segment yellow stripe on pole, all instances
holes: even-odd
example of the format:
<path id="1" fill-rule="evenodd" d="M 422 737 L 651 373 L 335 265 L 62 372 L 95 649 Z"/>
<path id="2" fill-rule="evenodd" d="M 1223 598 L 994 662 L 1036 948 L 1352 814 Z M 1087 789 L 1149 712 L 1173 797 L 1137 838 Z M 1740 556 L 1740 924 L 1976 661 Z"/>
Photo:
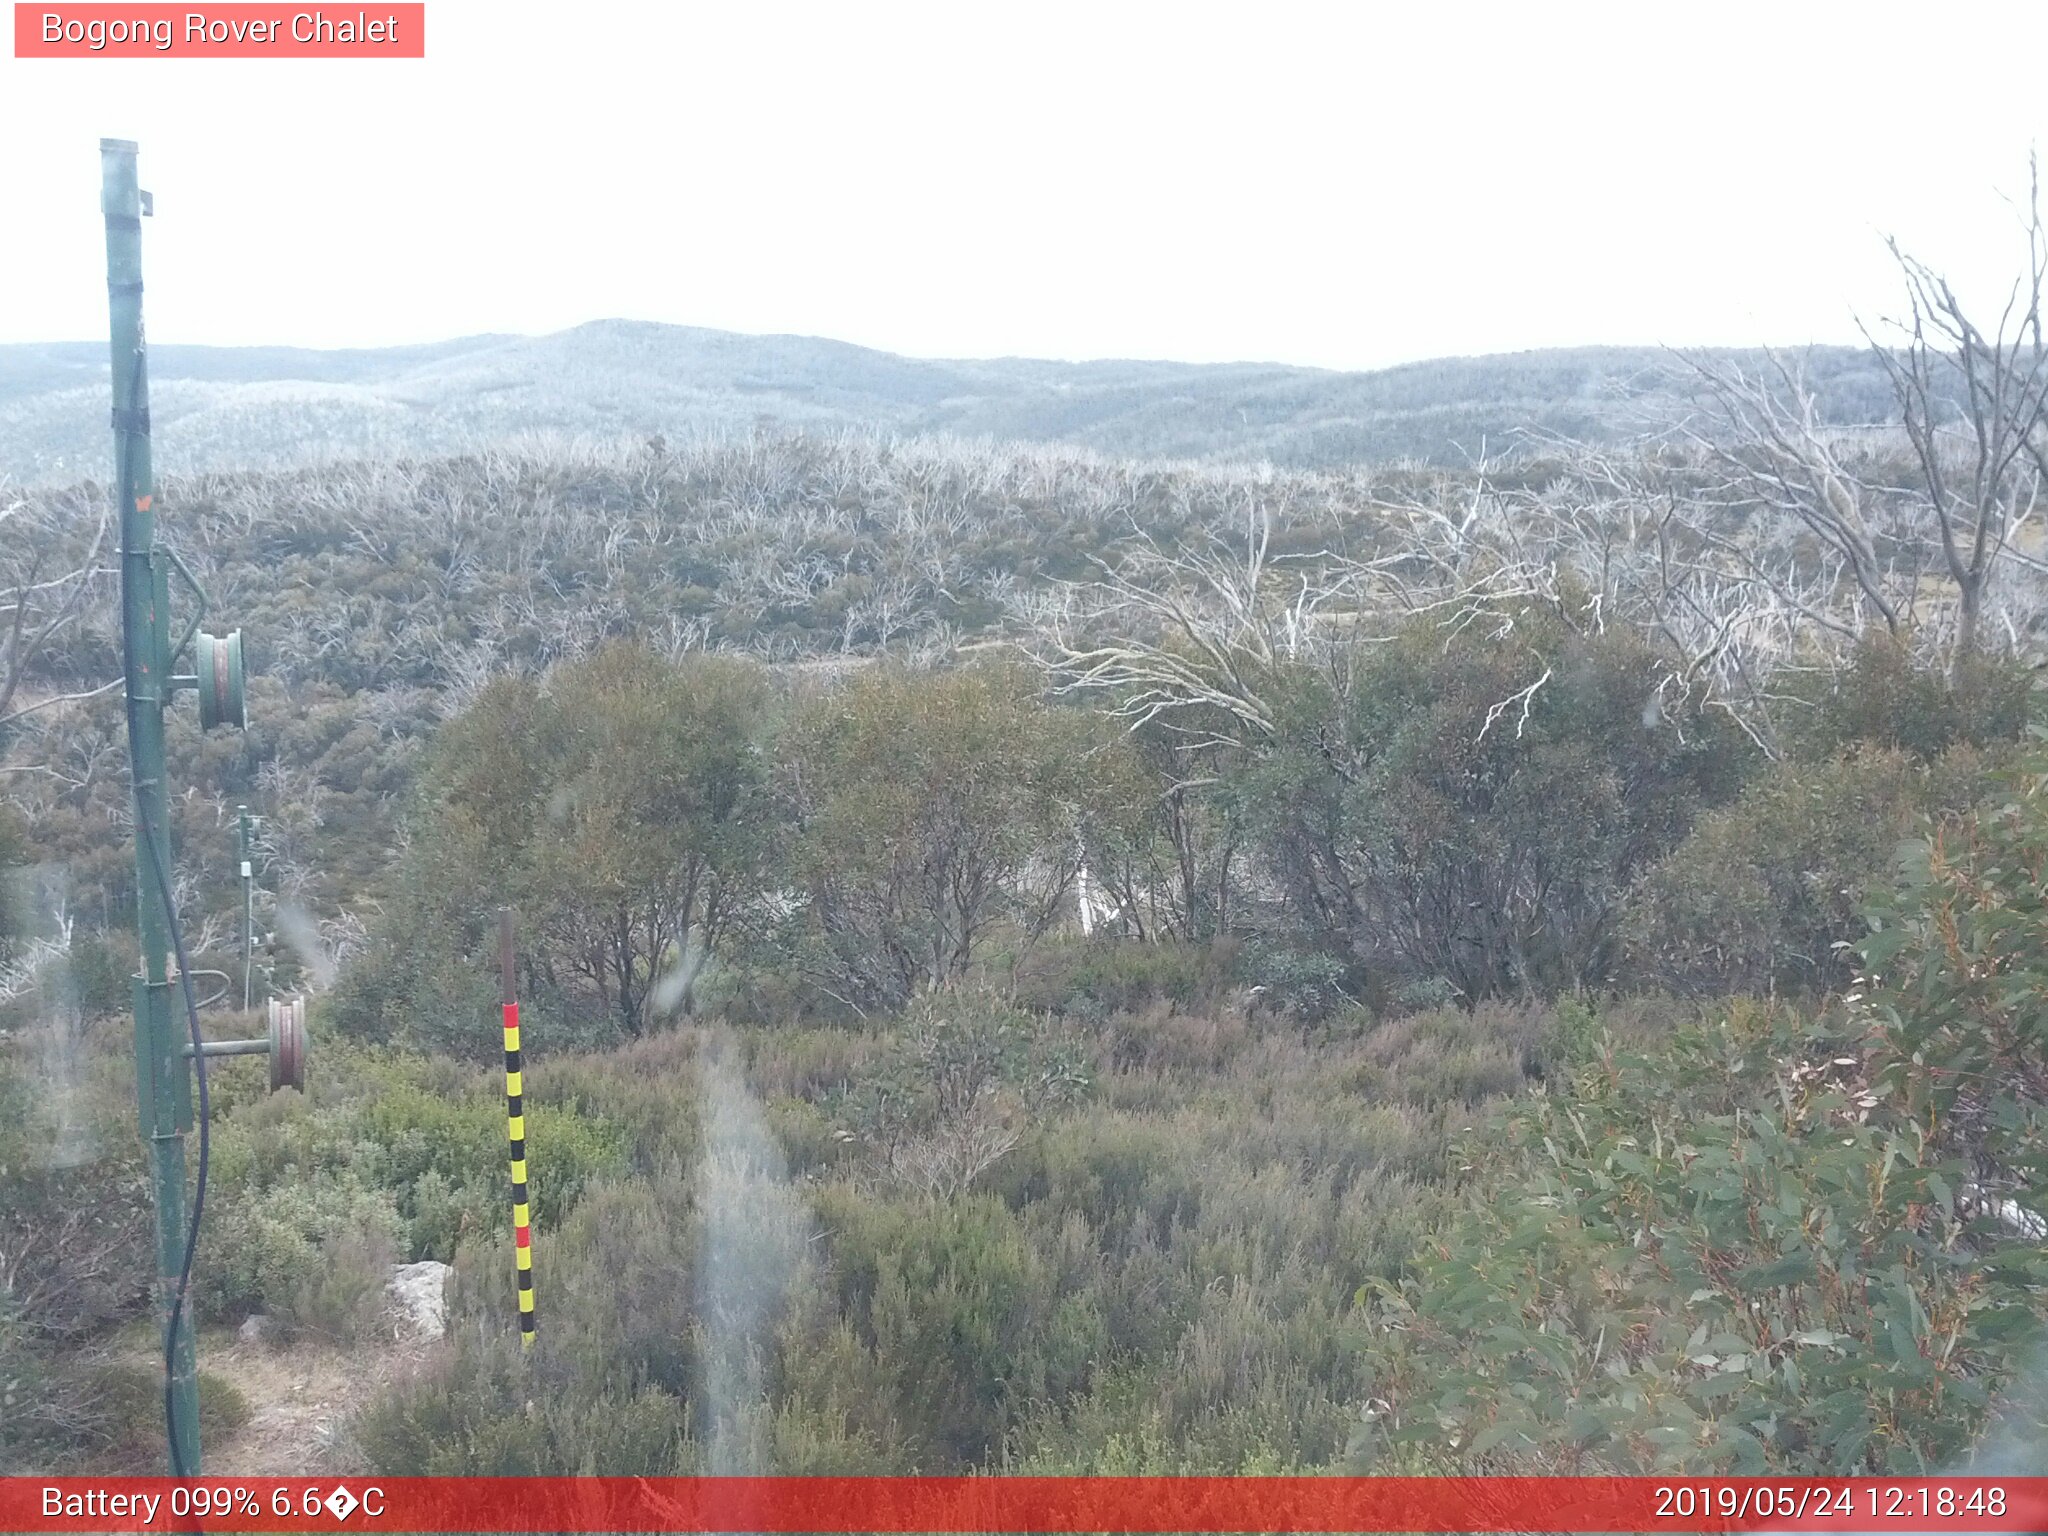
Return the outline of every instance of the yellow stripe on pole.
<path id="1" fill-rule="evenodd" d="M 535 1332 L 531 1244 L 532 1236 L 528 1199 L 524 1117 L 518 1010 L 516 1001 L 512 911 L 508 907 L 500 911 L 500 960 L 502 1024 L 506 1057 L 507 1123 L 513 1198 L 515 1266 L 522 1348 L 532 1346 Z"/>

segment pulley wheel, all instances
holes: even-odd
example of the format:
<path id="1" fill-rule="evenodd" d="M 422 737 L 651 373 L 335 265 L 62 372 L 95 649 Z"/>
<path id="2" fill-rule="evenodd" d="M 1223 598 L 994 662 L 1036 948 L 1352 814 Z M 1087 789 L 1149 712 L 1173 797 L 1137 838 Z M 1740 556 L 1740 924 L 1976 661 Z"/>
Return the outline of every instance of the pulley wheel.
<path id="1" fill-rule="evenodd" d="M 200 631 L 196 638 L 196 680 L 201 728 L 210 730 L 218 726 L 245 727 L 244 673 L 240 630 L 218 637 Z"/>
<path id="2" fill-rule="evenodd" d="M 305 1003 L 301 997 L 287 1002 L 271 998 L 268 1007 L 268 1030 L 271 1091 L 275 1092 L 287 1087 L 303 1092 L 306 1060 Z"/>

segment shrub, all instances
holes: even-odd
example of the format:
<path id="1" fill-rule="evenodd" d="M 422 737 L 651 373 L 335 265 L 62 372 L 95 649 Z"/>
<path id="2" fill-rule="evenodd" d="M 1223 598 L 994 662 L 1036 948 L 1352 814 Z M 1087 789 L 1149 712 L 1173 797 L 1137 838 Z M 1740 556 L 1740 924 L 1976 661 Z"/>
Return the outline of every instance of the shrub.
<path id="1" fill-rule="evenodd" d="M 1034 1120 L 1079 1101 L 1092 1085 L 1092 1064 L 1077 1042 L 1056 1034 L 989 992 L 960 990 L 920 997 L 870 1068 L 837 1099 L 842 1138 L 871 1152 L 875 1165 L 893 1181 L 932 1196 L 947 1197 L 963 1192 L 1018 1144 Z"/>
<path id="2" fill-rule="evenodd" d="M 404 1052 L 343 1047 L 329 1054 L 310 1094 L 269 1096 L 240 1106 L 216 1125 L 213 1140 L 213 1181 L 225 1201 L 255 1197 L 275 1186 L 303 1181 L 381 1191 L 401 1221 L 399 1251 L 418 1257 L 449 1257 L 454 1237 L 480 1217 L 487 1189 L 503 1197 L 507 1151 L 502 1076 Z M 536 1224 L 552 1226 L 574 1205 L 591 1181 L 624 1165 L 619 1128 L 575 1106 L 542 1101 L 555 1090 L 544 1074 L 531 1079 L 526 1114 L 531 1197 Z"/>
<path id="3" fill-rule="evenodd" d="M 432 1258 L 449 1261 L 462 1240 L 489 1231 L 494 1224 L 508 1220 L 509 1189 L 499 1182 L 473 1175 L 458 1185 L 439 1169 L 430 1169 L 418 1176 L 399 1201 L 401 1209 L 410 1211 L 407 1247 L 409 1259 Z"/>
<path id="4" fill-rule="evenodd" d="M 512 1337 L 502 1334 L 468 1339 L 362 1409 L 350 1427 L 354 1444 L 370 1467 L 383 1476 L 691 1475 L 701 1470 L 686 1437 L 684 1404 L 658 1388 L 640 1387 L 593 1393 L 559 1351 L 543 1344 L 526 1357 Z"/>
<path id="5" fill-rule="evenodd" d="M 628 1184 L 598 1183 L 539 1247 L 541 1326 L 530 1353 L 517 1343 L 513 1273 L 502 1233 L 485 1234 L 459 1247 L 451 1291 L 451 1345 L 414 1377 L 402 1379 L 361 1415 L 353 1433 L 367 1460 L 379 1472 L 397 1475 L 687 1475 L 703 1470 L 686 1428 L 703 1381 L 695 1283 L 701 1230 L 685 1176 L 671 1166 Z"/>
<path id="6" fill-rule="evenodd" d="M 495 974 L 495 904 L 510 901 L 521 913 L 522 996 L 558 1038 L 636 1037 L 670 1014 L 690 1011 L 697 972 L 757 898 L 767 845 L 764 738 L 771 719 L 766 673 L 749 663 L 699 654 L 676 662 L 640 645 L 618 642 L 552 669 L 541 685 L 510 676 L 495 680 L 436 738 L 427 761 L 398 904 L 336 1010 L 345 1028 L 372 1037 L 463 1049 L 454 1033 L 487 1016 Z"/>
<path id="7" fill-rule="evenodd" d="M 1258 938 L 1247 945 L 1241 972 L 1252 987 L 1252 995 L 1263 1004 L 1305 1022 L 1319 1022 L 1356 1000 L 1350 988 L 1352 966 L 1338 955 Z"/>
<path id="8" fill-rule="evenodd" d="M 1533 1006 L 1517 1007 L 1486 1003 L 1469 1013 L 1452 1009 L 1413 1014 L 1380 1026 L 1360 1040 L 1358 1054 L 1363 1059 L 1342 1078 L 1346 1090 L 1378 1102 L 1406 1103 L 1425 1108 L 1451 1105 L 1474 1107 L 1521 1089 L 1538 1065 L 1551 1013 Z M 1568 999 L 1557 1011 L 1567 1011 L 1574 1006 Z"/>
<path id="9" fill-rule="evenodd" d="M 295 1284 L 278 1315 L 289 1330 L 332 1340 L 368 1340 L 384 1332 L 387 1321 L 387 1290 L 400 1250 L 396 1224 L 387 1225 L 379 1216 L 352 1230 L 330 1233 L 319 1242 L 318 1263 Z"/>
<path id="10" fill-rule="evenodd" d="M 1832 677 L 1793 683 L 1794 691 L 1808 692 L 1813 706 L 1794 742 L 1804 757 L 1826 759 L 1858 746 L 1873 746 L 1931 764 L 1958 745 L 1984 748 L 2020 740 L 2037 712 L 2035 674 L 2024 664 L 1979 654 L 1964 657 L 1948 672 L 1917 662 L 1902 645 L 1878 635 L 1860 644 L 1847 667 Z"/>
<path id="11" fill-rule="evenodd" d="M 1932 1140 L 1911 1133 L 1842 1033 L 1777 1010 L 1743 1007 L 1650 1053 L 1609 1051 L 1579 1073 L 1573 1093 L 1513 1103 L 1465 1154 L 1481 1175 L 1475 1196 L 1402 1288 L 1377 1288 L 1390 1366 L 1377 1388 L 1390 1407 L 1373 1428 L 1381 1442 L 1423 1446 L 1447 1441 L 1466 1469 L 1566 1472 L 1926 1473 L 1954 1463 L 1971 1445 L 2020 1346 L 2039 1331 L 2037 1288 L 2048 1279 L 2048 1250 L 1975 1243 L 1951 1195 L 1961 1173 Z"/>
<path id="12" fill-rule="evenodd" d="M 70 981 L 81 1016 L 89 1020 L 128 1013 L 132 1007 L 131 978 L 139 968 L 139 950 L 132 934 L 97 932 L 74 936 L 68 960 Z"/>
<path id="13" fill-rule="evenodd" d="M 800 1289 L 778 1339 L 778 1395 L 767 1462 L 784 1476 L 883 1475 L 912 1471 L 889 1374 L 872 1347 L 837 1313 L 830 1290 L 812 1275 Z"/>
<path id="14" fill-rule="evenodd" d="M 1010 977 L 1010 989 L 1017 1004 L 1028 1011 L 1065 1013 L 1099 1021 L 1117 1012 L 1134 1012 L 1157 1000 L 1178 1010 L 1195 1011 L 1217 1004 L 1232 984 L 1238 947 L 1228 940 L 1197 944 L 1177 941 L 1144 942 L 1103 938 L 1047 940 L 1020 956 Z"/>
<path id="15" fill-rule="evenodd" d="M 162 1375 L 157 1367 L 95 1347 L 40 1357 L 33 1378 L 19 1373 L 25 1362 L 11 1352 L 4 1321 L 0 1321 L 0 1475 L 61 1475 L 161 1465 L 166 1450 Z M 242 1393 L 224 1377 L 201 1369 L 197 1379 L 201 1443 L 217 1444 L 247 1423 L 251 1408 Z"/>
<path id="16" fill-rule="evenodd" d="M 226 1320 L 261 1311 L 290 1328 L 341 1338 L 358 1336 L 373 1327 L 390 1267 L 401 1247 L 402 1222 L 389 1193 L 346 1182 L 288 1180 L 262 1190 L 222 1189 L 210 1192 L 193 1283 L 194 1306 L 201 1316 Z"/>
<path id="17" fill-rule="evenodd" d="M 143 1308 L 150 1277 L 150 1198 L 131 1096 L 132 1046 L 113 1028 L 76 1031 L 56 1021 L 48 1021 L 0 1043 L 0 1300 L 29 1341 L 82 1341 Z"/>
<path id="18" fill-rule="evenodd" d="M 1306 667 L 1291 670 L 1281 691 L 1275 745 L 1243 772 L 1238 783 L 1293 912 L 1320 944 L 1401 982 L 1441 980 L 1467 1001 L 1511 993 L 1544 994 L 1603 984 L 1614 971 L 1624 897 L 1640 873 L 1681 839 L 1700 810 L 1732 797 L 1752 757 L 1731 722 L 1695 703 L 1649 716 L 1663 665 L 1643 643 L 1584 623 L 1569 608 L 1526 613 L 1506 636 L 1476 625 L 1445 634 L 1434 624 L 1418 625 L 1396 643 L 1368 653 L 1335 679 Z"/>
<path id="19" fill-rule="evenodd" d="M 1903 1117 L 1917 1138 L 1968 1165 L 1975 1196 L 1965 1207 L 1984 1219 L 2007 1198 L 2033 1200 L 2048 1184 L 2048 946 L 2048 750 L 2036 748 L 2003 779 L 2001 791 L 1972 816 L 1944 816 L 1928 835 L 1901 845 L 1901 885 L 1873 903 L 1874 930 L 1860 948 L 1867 973 L 1858 1010 L 1881 1032 L 1877 1087 L 1899 1095 Z M 2034 1211 L 2035 1237 L 2048 1236 L 2048 1224 Z"/>
<path id="20" fill-rule="evenodd" d="M 1699 996 L 1745 992 L 1820 995 L 1837 991 L 1851 979 L 1858 963 L 1852 946 L 1865 930 L 1863 908 L 1870 895 L 1890 881 L 1897 844 L 1929 810 L 1968 807 L 1988 784 L 1984 763 L 1971 748 L 1956 748 L 1931 765 L 1896 749 L 1865 747 L 1837 757 L 1781 763 L 1759 776 L 1732 805 L 1708 812 L 1686 839 L 1645 876 L 1628 919 L 1629 968 L 1637 980 Z"/>
<path id="21" fill-rule="evenodd" d="M 1097 718 L 1046 705 L 1037 675 L 1015 667 L 975 666 L 929 675 L 882 668 L 805 701 L 796 715 L 782 772 L 787 813 L 795 829 L 789 873 L 808 895 L 803 924 L 822 943 L 820 984 L 855 999 L 899 1007 L 922 987 L 947 984 L 968 974 L 984 941 L 1005 922 L 1028 941 L 1043 934 L 1066 895 L 1094 821 L 1121 816 L 1126 777 L 1103 770 L 1119 761 L 1122 747 Z"/>
<path id="22" fill-rule="evenodd" d="M 1229 1070 L 1231 1062 L 1256 1042 L 1254 1022 L 1244 1006 L 1224 1004 L 1198 1013 L 1180 1012 L 1163 1002 L 1155 1002 L 1140 1011 L 1115 1015 L 1102 1027 L 1101 1036 L 1111 1068 L 1127 1073 L 1142 1069 L 1183 1078 L 1204 1079 Z"/>
<path id="23" fill-rule="evenodd" d="M 898 1412 L 914 1441 L 953 1464 L 978 1464 L 998 1444 L 1008 1406 L 1008 1385 L 1029 1353 L 1050 1300 L 1037 1256 L 1008 1209 L 988 1196 L 967 1196 L 943 1205 L 888 1208 L 865 1202 L 833 1201 L 820 1213 L 830 1229 L 842 1309 L 890 1372 Z"/>

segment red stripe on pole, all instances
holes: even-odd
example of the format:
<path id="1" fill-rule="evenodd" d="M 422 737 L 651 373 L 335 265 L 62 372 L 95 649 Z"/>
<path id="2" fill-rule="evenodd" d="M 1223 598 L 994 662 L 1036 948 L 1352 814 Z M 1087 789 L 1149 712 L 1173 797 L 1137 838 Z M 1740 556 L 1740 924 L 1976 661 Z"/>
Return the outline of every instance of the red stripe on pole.
<path id="1" fill-rule="evenodd" d="M 509 1031 L 518 1028 L 518 1006 L 516 1002 L 509 1002 L 502 1005 L 503 1027 Z"/>
<path id="2" fill-rule="evenodd" d="M 530 1230 L 528 1226 L 520 1225 L 515 1228 L 515 1242 L 517 1247 L 526 1248 L 530 1246 Z"/>
<path id="3" fill-rule="evenodd" d="M 162 1479 L 0 1479 L 0 1531 L 127 1531 L 210 1531 L 572 1532 L 957 1533 L 1006 1532 L 1684 1532 L 1796 1531 L 2033 1532 L 2048 1530 L 2048 1478 L 1728 1478 L 1703 1476 L 1661 1478 L 1029 1478 L 735 1477 L 687 1478 L 347 1479 L 345 1500 L 335 1480 L 238 1477 L 204 1485 Z M 153 1509 L 110 1502 L 155 1494 Z M 323 1507 L 332 1496 L 347 1513 Z"/>

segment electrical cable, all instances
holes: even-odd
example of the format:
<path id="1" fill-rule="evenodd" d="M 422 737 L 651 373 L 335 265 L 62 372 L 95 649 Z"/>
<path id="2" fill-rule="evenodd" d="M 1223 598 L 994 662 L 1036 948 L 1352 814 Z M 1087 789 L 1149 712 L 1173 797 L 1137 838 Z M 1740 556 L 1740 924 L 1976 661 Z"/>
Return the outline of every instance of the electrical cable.
<path id="1" fill-rule="evenodd" d="M 163 851 L 158 847 L 158 830 L 145 826 L 145 844 L 149 847 L 178 968 L 182 994 L 186 1009 L 198 1092 L 198 1163 L 194 1197 L 177 1284 L 165 1328 L 165 1414 L 173 1476 L 186 1477 L 178 1442 L 174 1388 L 174 1353 L 178 1329 L 185 1307 L 207 1193 L 210 1150 L 210 1101 L 206 1058 L 203 1052 L 200 1022 Z"/>

